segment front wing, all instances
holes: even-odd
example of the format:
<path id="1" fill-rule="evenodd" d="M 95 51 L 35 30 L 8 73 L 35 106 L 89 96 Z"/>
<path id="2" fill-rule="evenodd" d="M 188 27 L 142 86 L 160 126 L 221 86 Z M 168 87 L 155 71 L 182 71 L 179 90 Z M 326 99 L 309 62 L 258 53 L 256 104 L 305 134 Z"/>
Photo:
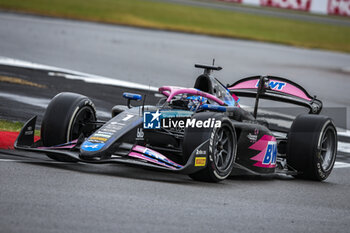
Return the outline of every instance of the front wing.
<path id="1" fill-rule="evenodd" d="M 203 169 L 207 166 L 208 158 L 208 154 L 202 155 L 204 154 L 197 155 L 197 151 L 208 151 L 209 139 L 200 145 L 193 151 L 185 165 L 177 164 L 162 154 L 149 148 L 135 144 L 126 143 L 120 142 L 118 149 L 110 158 L 103 159 L 103 158 L 84 159 L 84 157 L 80 156 L 80 143 L 76 140 L 60 145 L 49 147 L 40 146 L 40 142 L 34 142 L 34 133 L 37 117 L 35 116 L 25 123 L 14 145 L 15 149 L 54 155 L 67 161 L 99 164 L 112 163 L 123 163 L 136 165 L 153 168 L 159 170 L 163 170 L 176 172 L 184 174 L 191 174 Z"/>

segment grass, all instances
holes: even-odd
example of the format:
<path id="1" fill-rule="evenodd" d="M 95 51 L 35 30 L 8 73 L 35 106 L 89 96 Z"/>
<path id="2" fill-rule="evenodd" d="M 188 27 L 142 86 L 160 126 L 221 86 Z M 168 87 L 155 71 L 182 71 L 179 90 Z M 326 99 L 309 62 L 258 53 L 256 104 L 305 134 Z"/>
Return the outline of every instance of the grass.
<path id="1" fill-rule="evenodd" d="M 118 24 L 177 31 L 227 37 L 238 38 L 270 42 L 291 45 L 300 47 L 324 49 L 345 52 L 350 52 L 350 27 L 317 23 L 305 22 L 294 20 L 234 12 L 230 11 L 203 8 L 155 1 L 135 0 L 27 0 L 0 0 L 0 8 L 10 10 L 50 16 Z"/>
<path id="2" fill-rule="evenodd" d="M 21 122 L 16 121 L 16 122 L 9 121 L 0 119 L 0 131 L 6 131 L 15 132 L 19 132 L 23 126 L 24 124 Z M 35 130 L 35 136 L 40 136 L 40 130 Z"/>

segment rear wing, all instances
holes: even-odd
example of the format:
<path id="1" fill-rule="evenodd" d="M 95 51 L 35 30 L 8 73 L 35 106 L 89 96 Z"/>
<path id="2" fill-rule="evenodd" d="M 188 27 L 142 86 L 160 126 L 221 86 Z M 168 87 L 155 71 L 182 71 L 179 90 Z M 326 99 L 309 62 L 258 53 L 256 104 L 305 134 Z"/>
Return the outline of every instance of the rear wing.
<path id="1" fill-rule="evenodd" d="M 279 77 L 271 76 L 251 76 L 253 77 L 244 78 L 238 81 L 231 85 L 227 86 L 231 94 L 238 95 L 236 96 L 254 97 L 290 103 L 302 106 L 309 108 L 310 112 L 309 113 L 315 114 L 319 114 L 322 109 L 322 102 L 315 97 L 317 96 L 312 97 L 304 88 L 297 84 L 287 79 Z M 260 91 L 259 88 L 260 80 L 265 80 L 263 85 Z"/>

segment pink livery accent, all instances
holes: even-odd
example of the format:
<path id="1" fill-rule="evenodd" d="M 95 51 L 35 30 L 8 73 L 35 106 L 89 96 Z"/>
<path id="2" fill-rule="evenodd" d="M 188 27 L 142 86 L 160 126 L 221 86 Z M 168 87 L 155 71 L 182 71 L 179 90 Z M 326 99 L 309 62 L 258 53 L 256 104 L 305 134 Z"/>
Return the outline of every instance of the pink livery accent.
<path id="1" fill-rule="evenodd" d="M 306 100 L 311 101 L 311 99 L 301 90 L 297 87 L 287 82 L 285 82 L 278 80 L 274 80 L 272 78 L 269 82 L 269 85 L 272 90 L 280 92 L 298 97 Z M 229 90 L 246 89 L 257 89 L 259 80 L 255 79 L 251 80 L 250 80 L 239 83 L 238 84 L 234 86 L 229 88 Z"/>
<path id="2" fill-rule="evenodd" d="M 235 101 L 236 102 L 240 101 L 239 100 L 239 99 L 235 94 L 231 94 L 231 95 Z M 239 107 L 239 103 L 237 106 Z"/>
<path id="3" fill-rule="evenodd" d="M 163 94 L 168 97 L 166 102 L 170 102 L 173 97 L 180 94 L 190 94 L 202 96 L 209 99 L 214 101 L 220 105 L 225 105 L 224 101 L 220 99 L 215 96 L 198 90 L 194 88 L 186 88 L 171 86 L 164 86 L 159 88 L 159 92 Z"/>
<path id="4" fill-rule="evenodd" d="M 272 136 L 268 135 L 265 135 L 262 137 L 255 143 L 251 146 L 248 148 L 255 150 L 260 151 L 257 155 L 251 158 L 251 160 L 254 160 L 258 162 L 253 165 L 255 166 L 265 168 L 275 168 L 276 166 L 277 147 L 276 138 Z"/>
<path id="5" fill-rule="evenodd" d="M 183 167 L 183 166 L 176 163 L 169 159 L 165 156 L 158 152 L 148 148 L 142 146 L 136 145 L 131 149 L 135 152 L 131 152 L 130 151 L 129 156 L 137 158 L 143 159 L 156 164 L 170 168 L 175 169 L 175 170 Z M 134 153 L 137 152 L 136 154 Z"/>
<path id="6" fill-rule="evenodd" d="M 140 159 L 148 161 L 152 163 L 160 165 L 171 169 L 176 170 L 176 168 L 172 166 L 170 166 L 164 163 L 158 162 L 157 160 L 149 158 L 150 157 L 145 156 L 142 154 L 135 152 L 130 152 L 129 155 L 131 157 Z"/>

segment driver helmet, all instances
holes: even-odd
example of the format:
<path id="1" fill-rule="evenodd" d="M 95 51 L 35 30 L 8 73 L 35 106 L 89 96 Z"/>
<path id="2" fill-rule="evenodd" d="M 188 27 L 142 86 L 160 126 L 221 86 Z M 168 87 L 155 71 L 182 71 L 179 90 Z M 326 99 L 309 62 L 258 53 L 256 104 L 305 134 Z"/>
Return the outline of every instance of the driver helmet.
<path id="1" fill-rule="evenodd" d="M 189 110 L 194 111 L 195 111 L 202 105 L 207 103 L 207 98 L 200 96 L 190 96 L 186 98 L 188 101 L 188 106 Z"/>

